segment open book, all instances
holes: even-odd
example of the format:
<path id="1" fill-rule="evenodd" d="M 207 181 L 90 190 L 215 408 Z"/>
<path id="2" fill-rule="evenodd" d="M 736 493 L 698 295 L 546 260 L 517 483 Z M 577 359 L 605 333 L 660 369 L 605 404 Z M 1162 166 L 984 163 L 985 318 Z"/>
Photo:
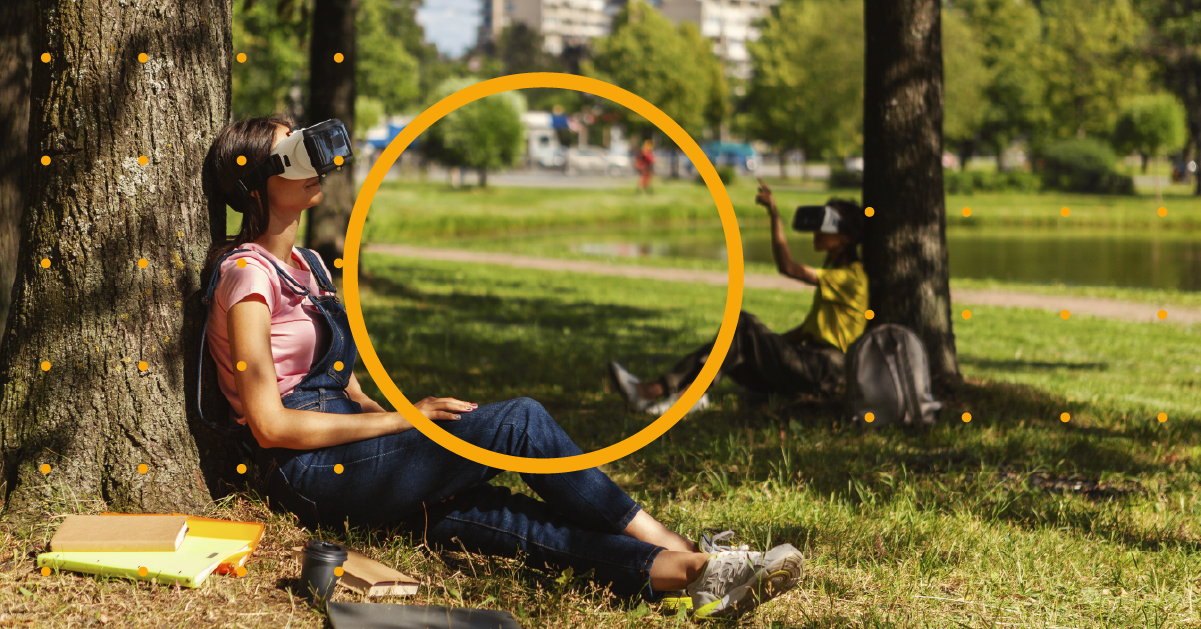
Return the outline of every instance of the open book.
<path id="1" fill-rule="evenodd" d="M 349 549 L 347 558 L 342 566 L 344 572 L 340 579 L 341 583 L 369 597 L 384 596 L 405 596 L 416 595 L 420 583 L 416 579 Z M 303 546 L 292 547 L 294 557 L 303 564 Z"/>

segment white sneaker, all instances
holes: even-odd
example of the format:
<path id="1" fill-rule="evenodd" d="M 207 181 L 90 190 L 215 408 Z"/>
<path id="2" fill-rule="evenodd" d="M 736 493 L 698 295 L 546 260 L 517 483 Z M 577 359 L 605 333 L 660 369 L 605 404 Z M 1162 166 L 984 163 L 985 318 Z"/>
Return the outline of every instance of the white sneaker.
<path id="1" fill-rule="evenodd" d="M 631 409 L 636 412 L 642 411 L 652 404 L 653 400 L 641 397 L 637 386 L 641 381 L 615 361 L 610 361 L 609 366 L 610 376 L 618 388 L 619 393 L 624 397 Z"/>
<path id="2" fill-rule="evenodd" d="M 713 556 L 705 566 L 705 570 L 699 578 L 687 587 L 686 592 L 692 597 L 694 618 L 736 618 L 750 612 L 759 605 L 794 587 L 803 573 L 804 558 L 802 554 L 790 544 L 783 544 L 764 553 L 745 551 L 724 551 Z"/>
<path id="3" fill-rule="evenodd" d="M 699 546 L 702 553 L 716 554 L 725 551 L 750 551 L 750 546 L 745 544 L 736 546 L 725 545 L 716 543 L 730 540 L 734 535 L 734 531 L 728 530 L 712 536 L 703 533 Z"/>
<path id="4" fill-rule="evenodd" d="M 645 407 L 645 412 L 656 417 L 663 415 L 670 408 L 680 399 L 680 394 L 676 393 L 670 395 L 663 400 Z M 698 400 L 686 413 L 686 415 L 697 411 L 705 410 L 710 404 L 710 400 L 706 391 Z"/>

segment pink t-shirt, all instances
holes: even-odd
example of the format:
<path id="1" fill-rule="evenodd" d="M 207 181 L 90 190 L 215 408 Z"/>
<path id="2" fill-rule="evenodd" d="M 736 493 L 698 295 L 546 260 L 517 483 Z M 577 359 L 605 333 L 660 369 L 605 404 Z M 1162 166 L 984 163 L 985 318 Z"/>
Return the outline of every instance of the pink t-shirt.
<path id="1" fill-rule="evenodd" d="M 296 294 L 283 285 L 283 281 L 268 260 L 273 261 L 299 284 L 307 287 L 316 296 L 331 294 L 320 290 L 315 276 L 298 250 L 293 247 L 292 258 L 304 271 L 282 261 L 256 243 L 247 243 L 238 248 L 251 250 L 253 253 L 235 253 L 223 262 L 208 316 L 208 346 L 217 366 L 219 385 L 232 407 L 237 423 L 246 424 L 235 383 L 229 344 L 227 317 L 228 309 L 251 294 L 261 295 L 271 311 L 271 350 L 281 397 L 294 389 L 308 373 L 312 364 L 323 357 L 328 348 L 329 330 L 324 317 L 308 298 Z M 237 267 L 237 260 L 245 258 L 245 268 Z M 321 262 L 328 278 L 328 268 Z"/>

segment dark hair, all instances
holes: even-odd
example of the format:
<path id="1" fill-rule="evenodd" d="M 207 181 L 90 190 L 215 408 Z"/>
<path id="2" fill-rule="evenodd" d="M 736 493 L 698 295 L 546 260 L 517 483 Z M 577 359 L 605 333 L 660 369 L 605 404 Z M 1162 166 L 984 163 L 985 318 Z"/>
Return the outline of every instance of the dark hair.
<path id="1" fill-rule="evenodd" d="M 266 179 L 250 192 L 257 192 L 257 197 L 241 191 L 237 182 L 269 158 L 278 125 L 292 128 L 292 121 L 281 116 L 270 116 L 245 119 L 228 124 L 219 133 L 206 157 L 203 173 L 205 191 L 217 202 L 211 204 L 212 211 L 224 212 L 227 205 L 243 215 L 239 233 L 231 238 L 227 236 L 214 240 L 208 252 L 201 276 L 202 286 L 207 287 L 217 262 L 222 256 L 248 242 L 254 241 L 266 231 L 269 223 L 269 203 Z M 239 166 L 238 157 L 245 157 L 245 163 Z"/>
<path id="2" fill-rule="evenodd" d="M 847 226 L 850 230 L 841 232 L 853 238 L 851 243 L 846 247 L 838 260 L 831 260 L 828 255 L 826 266 L 839 267 L 844 267 L 860 260 L 858 246 L 862 238 L 864 210 L 855 201 L 832 197 L 825 204 L 838 210 L 842 218 L 842 224 Z"/>

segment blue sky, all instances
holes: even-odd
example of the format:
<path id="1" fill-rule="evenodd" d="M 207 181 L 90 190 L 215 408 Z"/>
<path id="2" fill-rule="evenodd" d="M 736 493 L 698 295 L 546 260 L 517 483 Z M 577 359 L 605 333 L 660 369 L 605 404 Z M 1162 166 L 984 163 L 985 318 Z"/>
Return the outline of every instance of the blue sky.
<path id="1" fill-rule="evenodd" d="M 457 57 L 476 43 L 478 27 L 480 23 L 480 0 L 425 0 L 424 4 L 417 12 L 417 22 L 423 26 L 426 40 L 436 45 L 440 52 L 451 57 Z"/>

